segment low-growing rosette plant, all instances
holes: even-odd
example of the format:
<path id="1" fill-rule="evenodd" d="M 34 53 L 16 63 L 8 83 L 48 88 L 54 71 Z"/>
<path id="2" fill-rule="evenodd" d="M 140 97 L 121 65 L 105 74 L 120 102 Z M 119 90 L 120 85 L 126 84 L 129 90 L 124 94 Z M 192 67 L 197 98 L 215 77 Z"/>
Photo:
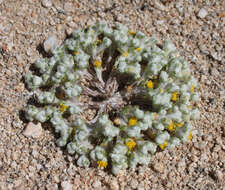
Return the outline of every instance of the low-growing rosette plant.
<path id="1" fill-rule="evenodd" d="M 26 117 L 29 121 L 50 122 L 60 137 L 57 141 L 57 145 L 66 148 L 70 154 L 77 155 L 77 165 L 83 167 L 96 166 L 100 168 L 110 168 L 115 175 L 127 168 L 134 168 L 139 164 L 149 164 L 151 155 L 160 150 L 172 148 L 191 139 L 192 135 L 192 126 L 190 120 L 199 118 L 199 111 L 193 107 L 199 96 L 195 91 L 197 84 L 186 61 L 181 57 L 173 44 L 169 40 L 159 45 L 155 38 L 150 38 L 141 32 L 130 31 L 125 25 L 117 24 L 111 28 L 104 21 L 84 29 L 77 30 L 60 46 L 52 49 L 50 58 L 43 58 L 35 62 L 36 72 L 27 74 L 26 83 L 29 89 L 34 91 L 38 105 L 27 105 Z"/>

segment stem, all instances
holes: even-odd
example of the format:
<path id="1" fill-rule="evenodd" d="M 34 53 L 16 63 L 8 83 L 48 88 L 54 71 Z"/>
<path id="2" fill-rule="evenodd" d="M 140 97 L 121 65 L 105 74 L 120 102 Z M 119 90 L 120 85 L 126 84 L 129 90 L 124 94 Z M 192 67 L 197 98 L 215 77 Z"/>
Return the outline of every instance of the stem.
<path id="1" fill-rule="evenodd" d="M 83 94 L 96 97 L 97 96 L 101 96 L 102 94 L 95 90 L 91 90 L 91 89 L 85 86 L 83 86 Z"/>
<path id="2" fill-rule="evenodd" d="M 103 86 L 105 85 L 105 82 L 103 81 L 102 74 L 102 68 L 95 68 L 96 74 L 99 81 L 100 81 Z"/>

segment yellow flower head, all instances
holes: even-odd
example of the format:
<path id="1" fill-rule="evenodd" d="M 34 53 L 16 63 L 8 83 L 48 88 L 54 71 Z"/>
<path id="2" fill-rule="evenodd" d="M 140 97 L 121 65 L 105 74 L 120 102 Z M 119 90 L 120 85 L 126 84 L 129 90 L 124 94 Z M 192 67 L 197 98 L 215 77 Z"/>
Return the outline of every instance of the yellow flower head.
<path id="1" fill-rule="evenodd" d="M 168 143 L 166 142 L 168 141 L 164 141 L 164 143 L 159 145 L 162 150 L 164 150 Z"/>
<path id="2" fill-rule="evenodd" d="M 57 94 L 56 93 L 57 98 L 62 99 L 66 96 L 65 95 L 62 91 L 60 92 Z"/>
<path id="3" fill-rule="evenodd" d="M 153 76 L 153 79 L 158 79 L 158 75 L 154 75 L 156 76 Z"/>
<path id="4" fill-rule="evenodd" d="M 126 146 L 130 149 L 128 150 L 134 150 L 132 149 L 136 146 L 136 142 L 133 140 L 128 140 L 130 141 L 126 142 Z"/>
<path id="5" fill-rule="evenodd" d="M 194 88 L 195 88 L 193 84 L 191 88 L 191 93 L 194 93 Z"/>
<path id="6" fill-rule="evenodd" d="M 136 125 L 137 121 L 138 120 L 134 117 L 131 117 L 129 120 L 129 125 L 132 126 Z"/>
<path id="7" fill-rule="evenodd" d="M 154 132 L 150 131 L 149 130 L 148 134 L 151 139 L 153 139 L 157 136 L 156 135 Z"/>
<path id="8" fill-rule="evenodd" d="M 154 120 L 158 120 L 159 115 L 156 113 L 154 113 L 153 118 L 154 116 Z"/>
<path id="9" fill-rule="evenodd" d="M 160 93 L 163 93 L 164 91 L 164 89 L 160 88 Z"/>
<path id="10" fill-rule="evenodd" d="M 172 94 L 171 100 L 173 101 L 176 101 L 178 98 L 178 92 L 175 92 L 173 93 Z"/>
<path id="11" fill-rule="evenodd" d="M 100 160 L 98 160 L 97 163 L 99 168 L 106 168 L 108 164 L 107 162 Z"/>
<path id="12" fill-rule="evenodd" d="M 128 67 L 128 71 L 130 72 L 134 72 L 134 68 L 132 67 Z"/>
<path id="13" fill-rule="evenodd" d="M 96 41 L 98 45 L 102 43 L 102 40 L 99 39 Z"/>
<path id="14" fill-rule="evenodd" d="M 171 121 L 168 127 L 168 129 L 170 132 L 174 131 L 174 123 L 175 122 Z"/>
<path id="15" fill-rule="evenodd" d="M 177 128 L 178 127 L 182 127 L 183 125 L 183 123 L 176 123 Z"/>
<path id="16" fill-rule="evenodd" d="M 106 147 L 106 144 L 105 143 L 101 143 L 100 146 L 102 147 Z"/>
<path id="17" fill-rule="evenodd" d="M 65 110 L 69 107 L 64 104 L 60 104 L 60 110 L 62 113 L 65 112 Z"/>
<path id="18" fill-rule="evenodd" d="M 72 54 L 76 56 L 77 55 L 80 53 L 76 51 L 75 50 Z"/>
<path id="19" fill-rule="evenodd" d="M 135 36 L 136 34 L 136 32 L 135 31 L 131 31 L 130 29 L 129 34 Z"/>
<path id="20" fill-rule="evenodd" d="M 191 109 L 191 105 L 189 105 L 186 107 L 190 110 Z"/>
<path id="21" fill-rule="evenodd" d="M 74 136 L 75 136 L 76 132 L 76 128 L 78 127 L 74 126 L 72 129 L 71 135 Z"/>
<path id="22" fill-rule="evenodd" d="M 148 88 L 152 88 L 150 89 L 154 88 L 154 82 L 151 80 L 149 80 L 146 85 L 147 87 Z"/>
<path id="23" fill-rule="evenodd" d="M 100 66 L 101 68 L 102 62 L 101 61 L 97 60 L 95 60 L 93 64 L 94 66 L 99 68 Z"/>
<path id="24" fill-rule="evenodd" d="M 131 93 L 133 89 L 133 86 L 131 85 L 130 84 L 127 88 L 127 92 Z"/>
<path id="25" fill-rule="evenodd" d="M 192 138 L 192 133 L 190 131 L 189 134 L 187 138 L 189 139 L 187 140 L 191 140 Z"/>
<path id="26" fill-rule="evenodd" d="M 135 49 L 135 50 L 140 52 L 141 50 L 141 48 L 139 47 Z"/>
<path id="27" fill-rule="evenodd" d="M 123 51 L 122 56 L 126 57 L 130 55 L 129 54 L 128 52 L 124 52 Z"/>
<path id="28" fill-rule="evenodd" d="M 115 118 L 113 122 L 115 125 L 119 126 L 120 124 L 119 118 Z"/>

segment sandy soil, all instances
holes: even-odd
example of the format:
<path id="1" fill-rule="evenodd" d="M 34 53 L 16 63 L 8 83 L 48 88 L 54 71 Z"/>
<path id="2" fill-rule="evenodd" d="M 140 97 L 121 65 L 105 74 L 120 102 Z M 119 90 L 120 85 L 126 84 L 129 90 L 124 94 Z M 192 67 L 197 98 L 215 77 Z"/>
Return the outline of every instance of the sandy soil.
<path id="1" fill-rule="evenodd" d="M 71 1 L 63 0 L 42 0 L 0 0 L 0 189 L 4 190 L 9 189 L 21 190 L 28 189 L 46 189 L 53 190 L 62 189 L 66 190 L 77 189 L 127 189 L 191 189 L 214 190 L 225 189 L 224 179 L 225 175 L 225 71 L 225 0 L 165 0 L 157 1 L 125 0 L 75 0 Z M 180 50 L 181 53 L 191 65 L 195 76 L 199 82 L 199 90 L 201 94 L 201 100 L 197 105 L 201 112 L 201 119 L 193 124 L 195 128 L 192 142 L 183 145 L 173 150 L 160 152 L 153 156 L 148 167 L 138 167 L 136 171 L 129 170 L 118 176 L 114 176 L 108 172 L 93 168 L 85 169 L 77 167 L 74 163 L 74 158 L 55 145 L 55 137 L 52 129 L 44 128 L 38 138 L 27 138 L 22 134 L 27 124 L 22 119 L 21 110 L 26 106 L 28 98 L 33 94 L 24 87 L 23 77 L 33 62 L 41 57 L 41 45 L 47 37 L 56 34 L 61 41 L 75 29 L 86 26 L 102 19 L 106 20 L 110 23 L 117 21 L 126 24 L 131 28 L 140 30 L 149 35 L 161 39 L 170 38 Z"/>

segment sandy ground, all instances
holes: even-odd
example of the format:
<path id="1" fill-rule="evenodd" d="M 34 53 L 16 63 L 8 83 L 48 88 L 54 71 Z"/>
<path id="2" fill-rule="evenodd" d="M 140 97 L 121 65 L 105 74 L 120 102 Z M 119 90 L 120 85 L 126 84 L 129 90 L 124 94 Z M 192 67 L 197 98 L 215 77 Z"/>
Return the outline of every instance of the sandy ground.
<path id="1" fill-rule="evenodd" d="M 0 0 L 0 189 L 4 190 L 9 189 L 21 190 L 28 189 L 46 189 L 53 190 L 62 189 L 66 190 L 77 189 L 139 189 L 189 189 L 216 190 L 225 189 L 224 181 L 225 177 L 225 76 L 225 0 L 163 0 L 159 1 L 123 0 L 92 0 L 76 0 L 72 1 L 62 0 L 42 0 Z M 52 129 L 44 128 L 39 138 L 27 138 L 22 134 L 27 124 L 21 118 L 21 110 L 26 106 L 28 98 L 33 94 L 24 87 L 23 77 L 33 62 L 41 57 L 40 46 L 47 37 L 56 34 L 61 41 L 75 29 L 86 26 L 102 19 L 106 20 L 110 23 L 117 21 L 126 24 L 131 28 L 140 30 L 149 35 L 153 35 L 160 39 L 170 38 L 180 50 L 181 53 L 191 65 L 195 76 L 199 82 L 199 90 L 201 94 L 201 100 L 197 105 L 201 112 L 201 119 L 194 123 L 195 131 L 192 141 L 173 150 L 160 152 L 153 156 L 148 167 L 138 167 L 136 171 L 129 170 L 118 176 L 114 176 L 108 172 L 93 168 L 85 169 L 77 167 L 74 163 L 74 158 L 55 145 L 55 137 Z"/>

